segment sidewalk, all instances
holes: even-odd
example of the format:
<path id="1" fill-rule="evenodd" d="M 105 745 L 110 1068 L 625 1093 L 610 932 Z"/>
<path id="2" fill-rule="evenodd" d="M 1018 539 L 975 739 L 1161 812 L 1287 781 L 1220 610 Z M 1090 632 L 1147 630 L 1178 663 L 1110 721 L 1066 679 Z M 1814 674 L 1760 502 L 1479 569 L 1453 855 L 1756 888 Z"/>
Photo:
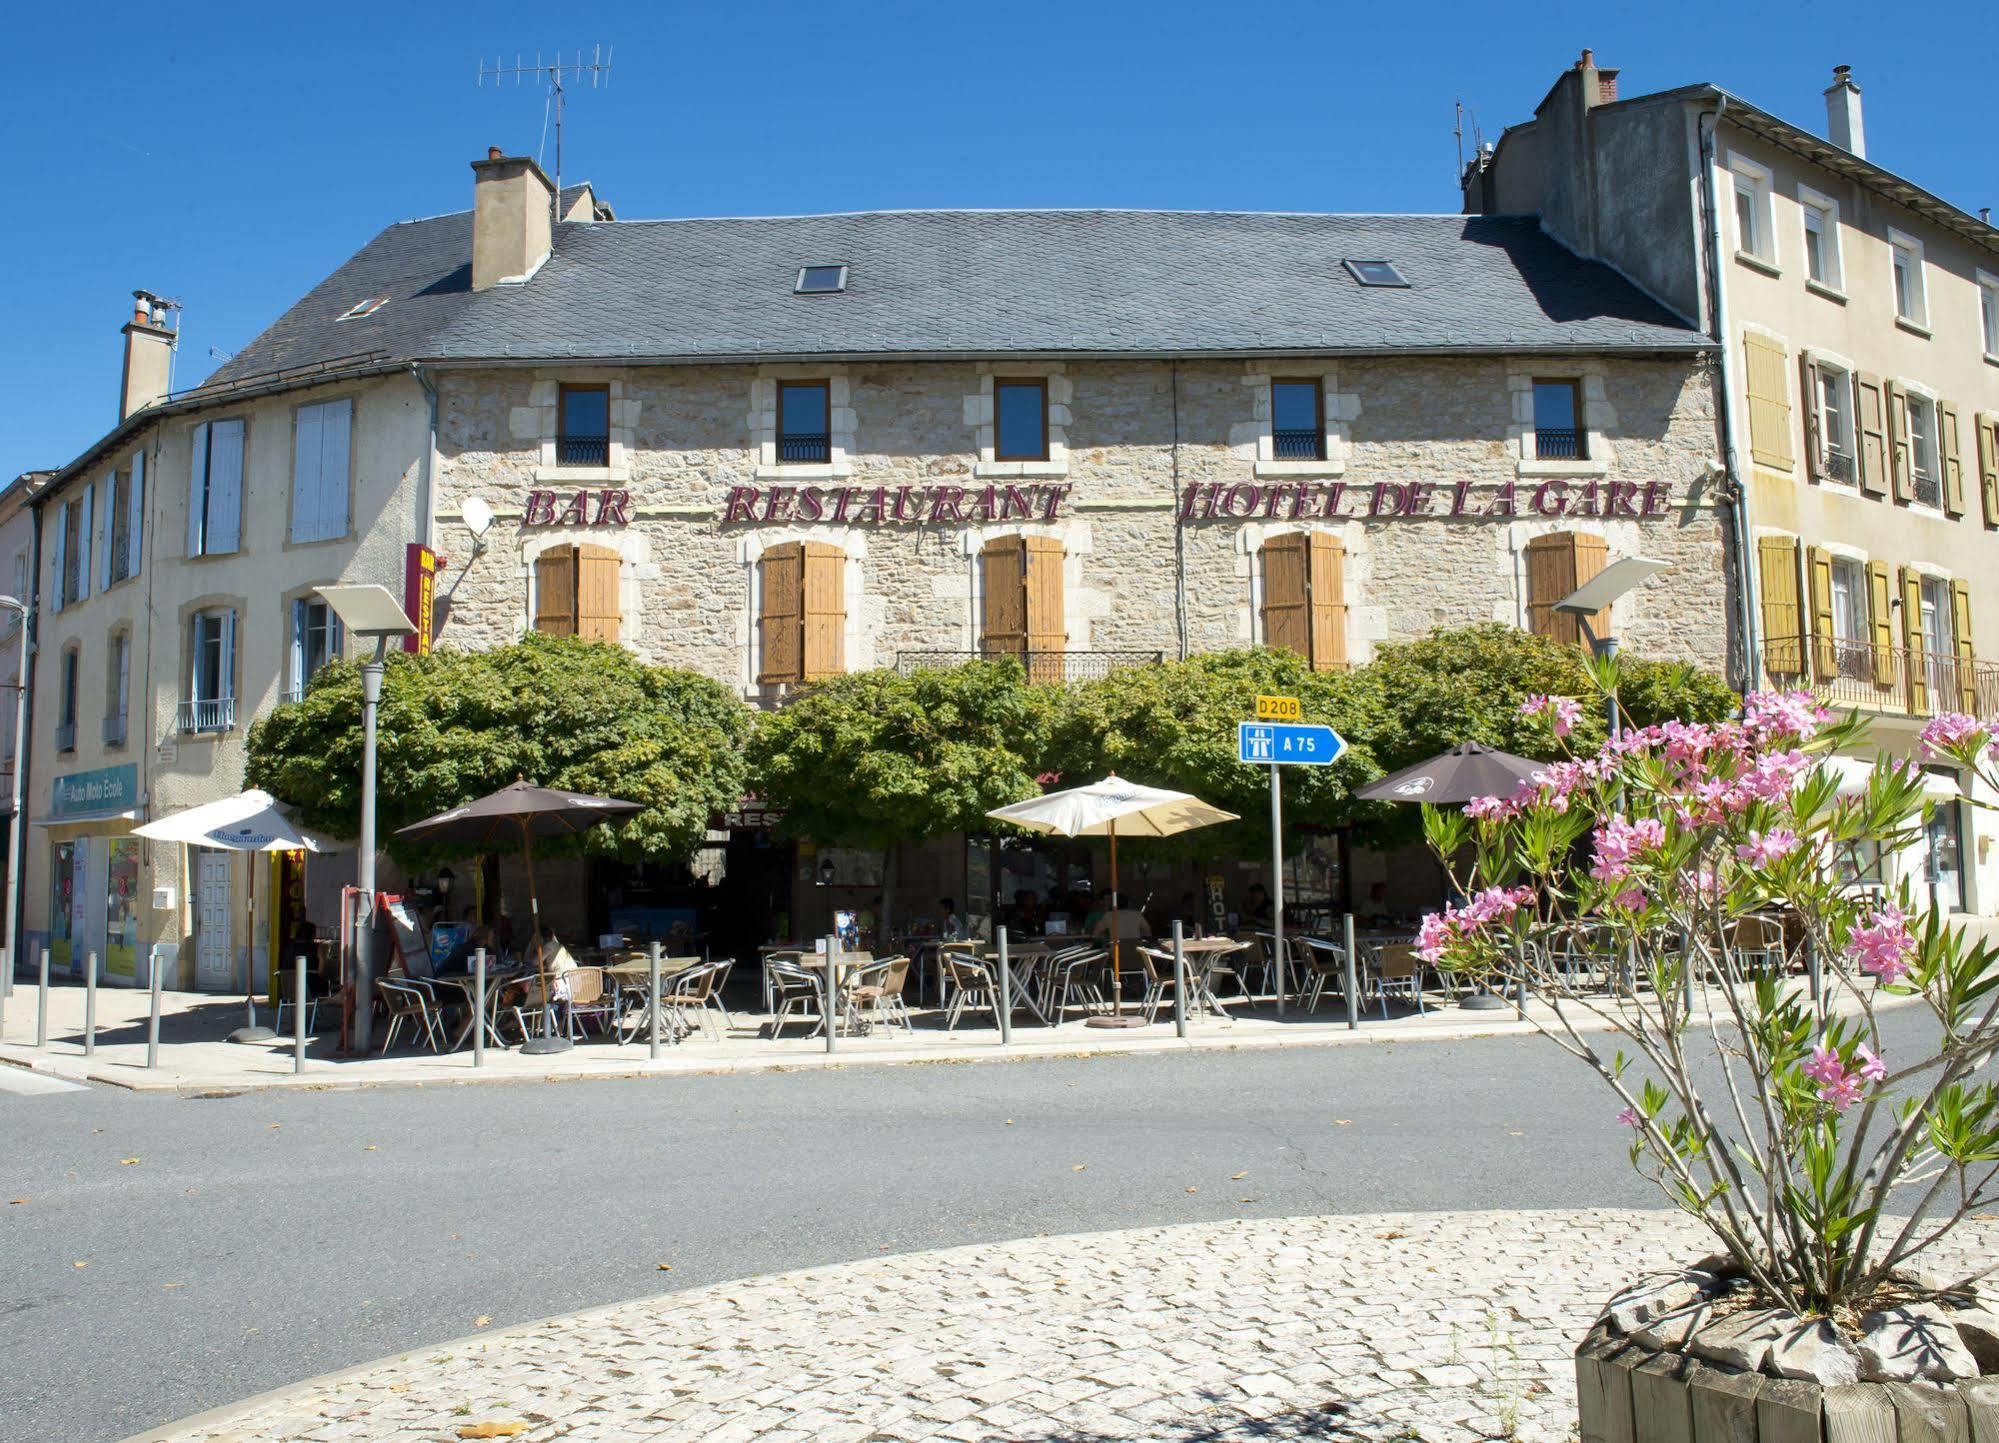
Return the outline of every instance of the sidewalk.
<path id="1" fill-rule="evenodd" d="M 341 1439 L 439 1443 L 475 1436 L 594 1443 L 760 1440 L 764 1443 L 1165 1439 L 1185 1443 L 1333 1437 L 1359 1442 L 1569 1439 L 1576 1425 L 1572 1348 L 1614 1290 L 1644 1271 L 1709 1251 L 1711 1235 L 1679 1212 L 1589 1211 L 1374 1215 L 1193 1224 L 910 1254 L 700 1288 L 468 1338 L 314 1381 L 139 1436 L 134 1443 L 276 1443 Z M 1951 1244 L 1952 1257 L 1973 1256 L 1999 1242 L 1999 1224 L 1973 1220 Z"/>
<path id="2" fill-rule="evenodd" d="M 1079 1017 L 1053 1029 L 1025 1021 L 1012 1028 L 1012 1044 L 1003 1046 L 989 1016 L 948 1033 L 921 1013 L 915 1030 L 838 1038 L 833 1054 L 795 1022 L 783 1038 L 762 1037 L 763 1015 L 740 1013 L 723 1041 L 699 1035 L 661 1049 L 659 1061 L 649 1061 L 645 1039 L 619 1046 L 594 1035 L 566 1053 L 536 1058 L 489 1046 L 483 1067 L 475 1067 L 470 1050 L 440 1054 L 412 1050 L 402 1042 L 390 1057 L 342 1058 L 333 1054 L 333 1037 L 309 1042 L 305 1071 L 294 1074 L 291 1039 L 260 1045 L 235 1045 L 222 1040 L 244 1020 L 242 999 L 183 992 L 163 993 L 159 1068 L 145 1068 L 148 994 L 132 989 L 99 989 L 96 1055 L 83 1056 L 84 991 L 76 985 L 50 989 L 48 1047 L 34 1048 L 36 995 L 32 988 L 16 986 L 0 1037 L 0 1065 L 27 1066 L 46 1075 L 143 1091 L 224 1092 L 272 1088 L 332 1088 L 539 1081 L 808 1069 L 831 1066 L 968 1062 L 1186 1051 L 1460 1040 L 1479 1037 L 1535 1034 L 1533 1020 L 1520 1021 L 1514 1010 L 1468 1011 L 1446 1003 L 1419 1015 L 1397 1005 L 1384 1021 L 1378 1004 L 1350 1031 L 1337 998 L 1314 1014 L 1291 1009 L 1281 1021 L 1267 1007 L 1226 1020 L 1189 1018 L 1187 1039 L 1177 1038 L 1168 1012 L 1150 1026 L 1118 1031 L 1086 1027 Z M 1528 1017 L 1553 1018 L 1548 1008 L 1534 1003 Z M 271 1009 L 259 1007 L 259 1021 L 272 1023 Z"/>

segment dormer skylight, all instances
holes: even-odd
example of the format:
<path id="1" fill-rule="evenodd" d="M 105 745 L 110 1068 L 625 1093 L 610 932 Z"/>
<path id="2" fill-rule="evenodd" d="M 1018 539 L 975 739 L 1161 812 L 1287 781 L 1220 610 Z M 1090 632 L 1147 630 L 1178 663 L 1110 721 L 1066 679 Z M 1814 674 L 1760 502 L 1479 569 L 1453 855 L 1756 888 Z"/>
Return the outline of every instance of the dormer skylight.
<path id="1" fill-rule="evenodd" d="M 388 303 L 389 298 L 385 296 L 367 298 L 357 303 L 335 319 L 342 321 L 364 317 L 373 314 Z"/>
<path id="2" fill-rule="evenodd" d="M 834 294 L 846 290 L 848 267 L 845 263 L 814 263 L 805 265 L 799 269 L 794 289 L 794 294 L 805 295 Z"/>
<path id="3" fill-rule="evenodd" d="M 1399 271 L 1393 262 L 1385 260 L 1360 260 L 1346 259 L 1342 262 L 1355 281 L 1365 287 L 1409 288 L 1410 283 Z"/>

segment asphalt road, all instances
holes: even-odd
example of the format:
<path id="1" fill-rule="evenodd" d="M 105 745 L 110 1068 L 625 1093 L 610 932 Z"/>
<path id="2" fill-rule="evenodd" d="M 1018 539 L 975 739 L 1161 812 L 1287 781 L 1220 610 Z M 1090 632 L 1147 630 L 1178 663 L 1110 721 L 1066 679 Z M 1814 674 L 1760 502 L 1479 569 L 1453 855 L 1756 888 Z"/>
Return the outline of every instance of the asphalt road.
<path id="1" fill-rule="evenodd" d="M 0 1098 L 0 1439 L 106 1441 L 292 1381 L 475 1331 L 672 1289 L 877 1254 L 1033 1236 L 1219 1218 L 1397 1210 L 1663 1205 L 1627 1165 L 1613 1098 L 1581 1066 L 1538 1038 L 584 1083 L 166 1098 L 96 1089 Z M 1919 1020 L 1901 1013 L 1890 1030 L 1914 1040 Z"/>

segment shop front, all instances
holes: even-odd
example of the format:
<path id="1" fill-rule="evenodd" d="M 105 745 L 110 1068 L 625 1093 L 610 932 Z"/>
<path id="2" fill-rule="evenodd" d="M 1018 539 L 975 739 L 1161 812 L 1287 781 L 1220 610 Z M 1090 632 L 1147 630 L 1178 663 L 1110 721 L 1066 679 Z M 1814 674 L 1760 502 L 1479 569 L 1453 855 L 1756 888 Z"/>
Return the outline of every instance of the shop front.
<path id="1" fill-rule="evenodd" d="M 49 814 L 38 822 L 49 849 L 49 929 L 41 940 L 30 935 L 30 948 L 48 947 L 51 975 L 83 977 L 88 956 L 99 958 L 99 979 L 107 985 L 136 986 L 148 981 L 140 946 L 141 842 L 128 834 L 141 819 L 136 765 L 127 764 L 59 775 L 53 779 Z"/>

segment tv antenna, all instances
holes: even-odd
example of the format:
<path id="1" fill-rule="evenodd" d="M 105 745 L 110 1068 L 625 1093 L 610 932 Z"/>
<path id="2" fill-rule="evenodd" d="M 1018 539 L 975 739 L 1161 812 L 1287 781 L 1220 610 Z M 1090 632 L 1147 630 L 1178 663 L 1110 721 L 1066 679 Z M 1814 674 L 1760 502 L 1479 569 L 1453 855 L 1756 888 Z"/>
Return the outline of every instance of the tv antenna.
<path id="1" fill-rule="evenodd" d="M 538 51 L 530 65 L 519 52 L 510 67 L 498 56 L 490 67 L 481 57 L 477 82 L 482 88 L 489 79 L 498 87 L 511 77 L 517 86 L 532 78 L 536 83 L 546 85 L 548 101 L 552 103 L 555 133 L 556 214 L 559 219 L 562 169 L 562 136 L 565 94 L 570 84 L 580 85 L 586 78 L 592 89 L 608 88 L 612 69 L 612 48 L 598 45 L 586 56 L 579 48 L 571 59 L 565 61 L 560 50 L 547 62 Z"/>

